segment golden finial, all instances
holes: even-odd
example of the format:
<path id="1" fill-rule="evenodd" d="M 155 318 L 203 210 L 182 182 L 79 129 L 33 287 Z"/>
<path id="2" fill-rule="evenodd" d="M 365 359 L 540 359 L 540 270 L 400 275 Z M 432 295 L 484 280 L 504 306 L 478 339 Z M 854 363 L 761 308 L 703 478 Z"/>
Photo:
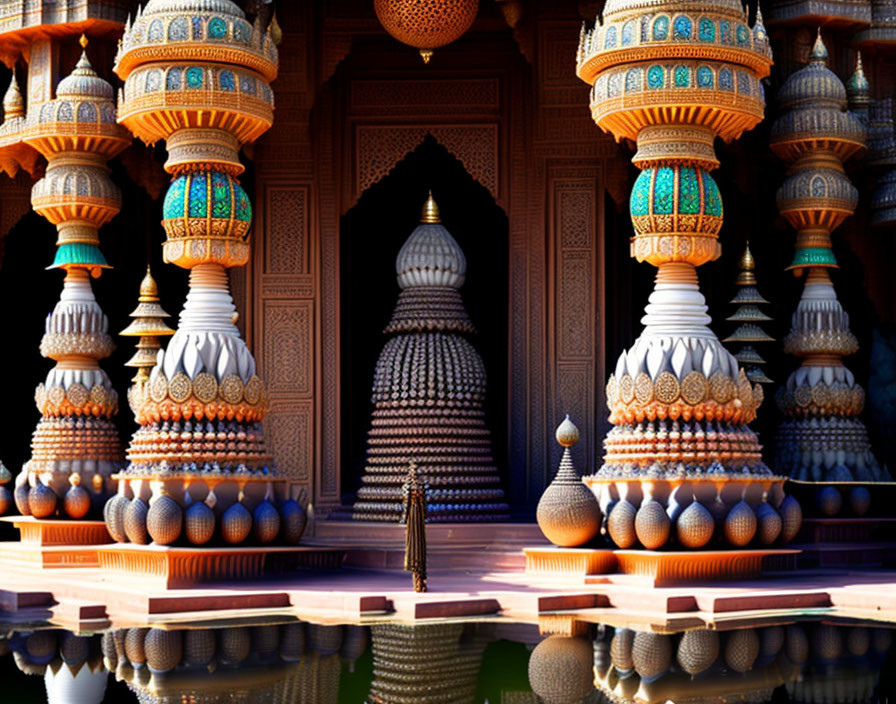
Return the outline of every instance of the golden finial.
<path id="1" fill-rule="evenodd" d="M 151 274 L 151 270 L 149 265 L 147 265 L 146 274 L 140 285 L 139 292 L 139 302 L 158 302 L 158 288 L 154 279 Z"/>
<path id="2" fill-rule="evenodd" d="M 282 43 L 282 31 L 277 18 L 276 9 L 272 14 L 271 20 L 269 24 L 268 31 L 270 34 L 272 40 L 277 47 Z"/>
<path id="3" fill-rule="evenodd" d="M 82 48 L 82 49 L 86 49 L 87 44 L 88 46 L 88 41 L 89 41 L 85 34 L 82 33 L 79 39 L 79 43 Z"/>
<path id="4" fill-rule="evenodd" d="M 434 49 L 420 49 L 419 52 L 425 65 L 426 63 L 427 65 L 430 61 L 434 53 Z"/>
<path id="5" fill-rule="evenodd" d="M 739 262 L 739 267 L 742 271 L 737 275 L 736 284 L 741 286 L 748 285 L 754 285 L 758 282 L 753 272 L 755 268 L 755 261 L 749 247 L 749 242 L 747 242 L 743 253 Z"/>
<path id="6" fill-rule="evenodd" d="M 435 201 L 430 190 L 422 211 L 420 223 L 433 224 L 441 222 L 438 206 Z"/>

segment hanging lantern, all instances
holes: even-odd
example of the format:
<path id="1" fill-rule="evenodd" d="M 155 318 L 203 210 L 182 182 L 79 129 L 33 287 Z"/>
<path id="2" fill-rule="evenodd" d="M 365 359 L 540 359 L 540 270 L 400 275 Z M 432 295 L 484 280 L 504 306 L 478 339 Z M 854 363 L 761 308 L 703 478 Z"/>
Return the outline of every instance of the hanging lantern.
<path id="1" fill-rule="evenodd" d="M 435 49 L 455 41 L 467 31 L 475 19 L 478 8 L 478 0 L 374 0 L 374 8 L 378 18 L 388 33 L 401 42 L 418 49 L 424 63 L 428 63 Z"/>

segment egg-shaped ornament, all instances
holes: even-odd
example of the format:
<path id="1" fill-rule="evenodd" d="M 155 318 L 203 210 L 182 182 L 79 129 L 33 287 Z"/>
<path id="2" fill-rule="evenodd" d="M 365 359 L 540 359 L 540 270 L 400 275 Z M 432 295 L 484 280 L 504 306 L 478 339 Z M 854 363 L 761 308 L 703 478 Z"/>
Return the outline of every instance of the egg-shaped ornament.
<path id="1" fill-rule="evenodd" d="M 27 516 L 31 514 L 29 499 L 29 487 L 26 483 L 15 487 L 13 494 L 14 501 L 17 509 L 21 515 Z"/>
<path id="2" fill-rule="evenodd" d="M 130 504 L 130 500 L 122 494 L 117 494 L 106 502 L 103 511 L 105 525 L 111 537 L 117 542 L 123 543 L 129 541 L 125 530 L 125 513 Z"/>
<path id="3" fill-rule="evenodd" d="M 287 499 L 280 505 L 281 527 L 281 537 L 286 544 L 294 545 L 299 544 L 307 522 L 307 515 L 305 511 L 299 503 L 293 499 Z"/>
<path id="4" fill-rule="evenodd" d="M 129 504 L 124 512 L 124 531 L 129 541 L 133 543 L 144 545 L 150 543 L 150 537 L 147 528 L 147 517 L 149 510 L 148 504 L 141 498 L 135 497 Z"/>
<path id="5" fill-rule="evenodd" d="M 84 517 L 89 511 L 91 507 L 91 499 L 89 494 L 81 485 L 81 478 L 79 473 L 72 473 L 69 479 L 70 486 L 63 498 L 63 510 L 68 517 L 74 519 L 79 519 Z"/>
<path id="6" fill-rule="evenodd" d="M 209 629 L 189 629 L 184 632 L 183 643 L 183 654 L 184 664 L 193 667 L 203 667 L 208 665 L 215 656 L 216 648 L 215 630 Z"/>
<path id="7" fill-rule="evenodd" d="M 176 667 L 180 662 L 183 650 L 183 640 L 181 631 L 152 628 L 147 633 L 144 642 L 144 648 L 147 667 L 153 672 L 158 673 L 170 671 Z"/>
<path id="8" fill-rule="evenodd" d="M 281 518 L 279 513 L 269 500 L 264 500 L 257 505 L 253 511 L 253 532 L 256 540 L 262 544 L 271 543 L 276 539 L 281 527 Z"/>
<path id="9" fill-rule="evenodd" d="M 635 531 L 635 523 L 637 511 L 633 505 L 626 499 L 621 499 L 611 510 L 608 517 L 607 531 L 614 544 L 621 549 L 626 549 L 632 547 L 638 538 Z"/>
<path id="10" fill-rule="evenodd" d="M 377 16 L 386 31 L 400 42 L 418 49 L 424 63 L 429 63 L 435 49 L 448 44 L 458 39 L 469 29 L 476 17 L 478 9 L 478 0 L 374 0 L 374 8 Z"/>
<path id="11" fill-rule="evenodd" d="M 718 657 L 720 650 L 719 636 L 716 631 L 705 629 L 699 629 L 688 631 L 683 634 L 678 644 L 677 659 L 679 666 L 690 675 L 696 675 L 711 667 Z"/>
<path id="12" fill-rule="evenodd" d="M 28 498 L 28 502 L 31 513 L 35 518 L 45 518 L 50 516 L 55 512 L 58 502 L 58 498 L 53 489 L 39 481 L 29 492 Z"/>
<path id="13" fill-rule="evenodd" d="M 214 534 L 215 528 L 215 516 L 213 511 L 206 503 L 197 501 L 190 504 L 185 511 L 184 529 L 187 540 L 192 544 L 197 545 L 201 545 L 205 544 L 211 540 Z"/>
<path id="14" fill-rule="evenodd" d="M 174 499 L 167 495 L 163 495 L 151 499 L 147 517 L 147 530 L 155 543 L 161 545 L 169 545 L 178 539 L 181 533 L 183 521 L 183 511 Z"/>
<path id="15" fill-rule="evenodd" d="M 242 543 L 250 534 L 252 527 L 252 515 L 246 507 L 241 503 L 237 501 L 224 512 L 221 522 L 221 535 L 227 543 L 236 544 Z"/>

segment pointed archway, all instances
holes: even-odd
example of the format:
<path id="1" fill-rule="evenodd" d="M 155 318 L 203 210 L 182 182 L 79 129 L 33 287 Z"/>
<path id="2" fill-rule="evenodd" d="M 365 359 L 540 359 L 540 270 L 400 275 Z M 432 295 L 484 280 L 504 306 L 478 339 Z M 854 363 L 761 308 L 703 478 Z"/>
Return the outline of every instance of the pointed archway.
<path id="1" fill-rule="evenodd" d="M 345 503 L 350 503 L 352 494 L 357 490 L 364 465 L 367 432 L 370 426 L 371 392 L 375 363 L 384 343 L 383 330 L 389 320 L 399 292 L 395 272 L 395 257 L 419 219 L 421 206 L 431 188 L 440 208 L 443 223 L 465 252 L 467 263 L 467 276 L 461 294 L 478 333 L 472 340 L 483 358 L 488 376 L 487 424 L 492 429 L 494 455 L 505 482 L 514 480 L 506 475 L 507 460 L 508 280 L 508 219 L 487 188 L 473 178 L 458 159 L 430 134 L 380 180 L 365 190 L 355 205 L 340 220 L 340 283 L 342 451 L 341 484 Z"/>

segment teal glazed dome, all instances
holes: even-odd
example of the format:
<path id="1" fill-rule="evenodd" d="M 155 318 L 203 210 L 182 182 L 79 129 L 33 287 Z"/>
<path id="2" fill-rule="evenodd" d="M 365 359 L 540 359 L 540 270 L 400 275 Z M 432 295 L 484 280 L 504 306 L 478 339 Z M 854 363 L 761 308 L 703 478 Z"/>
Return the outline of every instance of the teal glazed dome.
<path id="1" fill-rule="evenodd" d="M 698 232 L 717 235 L 723 214 L 722 201 L 717 185 L 708 172 L 700 168 L 689 166 L 660 166 L 641 171 L 633 187 L 630 202 L 630 211 L 637 232 L 645 234 L 674 231 L 666 227 L 658 227 L 654 222 L 656 216 L 689 216 L 698 221 Z"/>
<path id="2" fill-rule="evenodd" d="M 170 240 L 187 237 L 207 237 L 241 239 L 245 237 L 251 224 L 252 212 L 249 198 L 237 180 L 228 174 L 216 171 L 200 171 L 181 175 L 174 179 L 166 194 L 163 206 L 163 226 Z"/>

